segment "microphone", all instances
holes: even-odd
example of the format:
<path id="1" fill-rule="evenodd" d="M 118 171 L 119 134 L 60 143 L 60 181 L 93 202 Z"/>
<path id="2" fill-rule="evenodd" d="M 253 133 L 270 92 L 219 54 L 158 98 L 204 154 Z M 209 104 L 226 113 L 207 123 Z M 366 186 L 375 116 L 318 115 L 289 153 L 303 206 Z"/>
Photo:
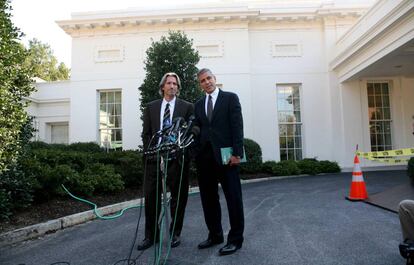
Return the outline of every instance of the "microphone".
<path id="1" fill-rule="evenodd" d="M 179 128 L 180 130 L 181 122 L 185 122 L 184 118 L 180 117 L 175 117 L 177 118 L 174 118 L 172 122 L 173 126 L 173 128 L 172 128 L 170 133 L 178 133 Z"/>
<path id="2" fill-rule="evenodd" d="M 191 130 L 191 132 L 187 139 L 185 139 L 183 144 L 184 146 L 188 146 L 190 144 L 194 141 L 194 137 L 195 138 L 199 135 L 200 131 L 200 128 L 198 126 L 194 126 Z"/>
<path id="3" fill-rule="evenodd" d="M 184 140 L 186 136 L 187 138 L 187 135 L 192 128 L 192 124 L 195 119 L 195 117 L 196 116 L 192 115 L 188 118 L 187 126 L 182 136 L 182 137 Z"/>

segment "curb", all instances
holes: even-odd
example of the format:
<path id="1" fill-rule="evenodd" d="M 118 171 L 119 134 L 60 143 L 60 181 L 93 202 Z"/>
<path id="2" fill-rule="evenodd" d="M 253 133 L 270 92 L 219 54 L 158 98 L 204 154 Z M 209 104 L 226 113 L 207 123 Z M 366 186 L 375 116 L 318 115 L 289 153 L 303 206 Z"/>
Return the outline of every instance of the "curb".
<path id="1" fill-rule="evenodd" d="M 73 226 L 88 222 L 97 218 L 93 210 L 86 211 L 67 216 L 41 223 L 21 228 L 1 234 L 0 235 L 0 247 L 3 247 L 39 237 L 51 233 Z M 143 198 L 133 200 L 119 203 L 102 207 L 97 209 L 103 216 L 110 215 L 120 211 L 125 208 L 140 205 L 145 202 Z M 261 182 L 279 179 L 294 178 L 308 176 L 306 175 L 295 175 L 293 176 L 284 176 L 260 178 L 256 179 L 241 180 L 241 184 Z M 199 187 L 193 187 L 189 189 L 189 194 L 194 194 L 199 192 Z"/>

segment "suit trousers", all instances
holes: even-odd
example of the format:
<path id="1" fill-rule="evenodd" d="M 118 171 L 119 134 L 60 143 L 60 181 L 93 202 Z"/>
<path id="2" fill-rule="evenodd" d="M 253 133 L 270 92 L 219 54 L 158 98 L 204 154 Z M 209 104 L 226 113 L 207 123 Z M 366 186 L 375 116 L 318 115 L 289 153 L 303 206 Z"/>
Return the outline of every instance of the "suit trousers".
<path id="1" fill-rule="evenodd" d="M 399 210 L 398 212 L 402 230 L 403 238 L 404 241 L 408 240 L 413 241 L 414 241 L 414 200 L 403 200 L 399 205 Z"/>
<path id="2" fill-rule="evenodd" d="M 181 159 L 177 159 L 168 160 L 168 169 L 166 179 L 166 184 L 171 194 L 170 206 L 171 220 L 169 229 L 169 233 L 178 236 L 180 236 L 183 225 L 186 204 L 188 199 L 189 183 L 188 177 L 189 171 L 189 163 L 185 162 L 182 176 L 180 180 L 182 165 Z M 145 238 L 149 239 L 153 241 L 157 239 L 159 235 L 159 228 L 160 219 L 159 217 L 162 205 L 161 203 L 162 185 L 162 178 L 166 175 L 159 169 L 160 167 L 156 161 L 151 160 L 147 162 L 147 173 L 145 179 Z M 157 179 L 157 165 L 158 167 L 158 182 Z M 176 221 L 174 227 L 174 219 L 176 215 Z"/>
<path id="3" fill-rule="evenodd" d="M 244 223 L 244 217 L 242 195 L 239 174 L 239 167 L 235 166 L 221 165 L 215 160 L 211 144 L 207 144 L 201 151 L 197 157 L 198 180 L 199 184 L 201 200 L 206 224 L 209 231 L 209 238 L 218 238 L 223 236 L 221 220 L 221 208 L 219 200 L 218 185 L 220 183 L 226 199 L 231 228 L 228 235 L 227 242 L 241 245 L 243 241 Z"/>

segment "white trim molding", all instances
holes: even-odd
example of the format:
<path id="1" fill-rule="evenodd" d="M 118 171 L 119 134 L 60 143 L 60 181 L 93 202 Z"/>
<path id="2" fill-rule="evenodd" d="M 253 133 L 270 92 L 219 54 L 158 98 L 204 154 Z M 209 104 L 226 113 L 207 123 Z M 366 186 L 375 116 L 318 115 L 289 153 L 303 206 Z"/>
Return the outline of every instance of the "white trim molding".
<path id="1" fill-rule="evenodd" d="M 94 57 L 94 61 L 97 63 L 120 62 L 124 61 L 125 55 L 124 51 L 124 47 L 121 45 L 108 45 L 106 46 L 99 46 L 95 47 Z"/>

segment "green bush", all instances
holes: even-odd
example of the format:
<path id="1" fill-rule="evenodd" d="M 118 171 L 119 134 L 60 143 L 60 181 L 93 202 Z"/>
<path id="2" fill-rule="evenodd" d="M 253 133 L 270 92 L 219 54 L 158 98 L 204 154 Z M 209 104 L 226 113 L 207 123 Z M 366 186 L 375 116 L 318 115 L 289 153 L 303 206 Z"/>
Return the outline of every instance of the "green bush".
<path id="1" fill-rule="evenodd" d="M 409 161 L 408 160 L 407 173 L 408 175 L 411 180 L 411 184 L 414 185 L 414 157 L 411 157 Z"/>
<path id="2" fill-rule="evenodd" d="M 277 162 L 275 161 L 267 161 L 263 163 L 261 167 L 261 171 L 264 173 L 269 174 L 273 174 L 273 166 L 274 168 L 277 164 Z"/>
<path id="3" fill-rule="evenodd" d="M 44 142 L 39 141 L 35 141 L 30 143 L 30 147 L 34 150 L 39 149 L 48 149 L 66 151 L 73 151 L 80 152 L 95 153 L 104 152 L 104 149 L 100 147 L 97 143 L 93 142 L 81 142 L 69 144 L 70 145 L 64 144 L 48 144 Z"/>
<path id="4" fill-rule="evenodd" d="M 312 158 L 305 158 L 305 159 L 297 161 L 297 164 L 302 174 L 306 174 L 315 175 L 322 172 L 321 171 L 319 166 L 319 162 L 316 159 Z"/>
<path id="5" fill-rule="evenodd" d="M 97 143 L 93 142 L 79 142 L 77 143 L 73 143 L 67 146 L 67 150 L 81 152 L 96 152 L 96 153 L 100 152 L 104 152 L 104 149 L 100 147 Z"/>
<path id="6" fill-rule="evenodd" d="M 292 160 L 285 160 L 277 163 L 272 167 L 273 175 L 278 176 L 283 176 L 296 175 L 300 174 L 301 171 L 299 169 L 296 162 Z"/>
<path id="7" fill-rule="evenodd" d="M 93 190 L 100 193 L 109 192 L 113 192 L 120 191 L 124 189 L 124 183 L 120 174 L 115 173 L 115 168 L 111 165 L 107 165 L 96 163 L 89 166 L 82 172 L 81 177 L 85 179 L 90 179 L 94 185 Z"/>
<path id="8" fill-rule="evenodd" d="M 136 187 L 140 186 L 143 182 L 143 157 L 141 152 L 129 150 L 127 151 L 114 151 L 107 153 L 102 153 L 98 155 L 94 155 L 97 162 L 108 165 L 109 164 L 114 166 L 115 172 L 121 175 L 123 180 L 127 186 L 131 187 Z"/>
<path id="9" fill-rule="evenodd" d="M 33 156 L 41 163 L 49 166 L 53 168 L 58 165 L 68 165 L 73 168 L 77 171 L 80 172 L 86 168 L 86 166 L 94 162 L 95 160 L 93 154 L 84 152 L 70 151 L 66 151 L 59 149 L 50 148 L 48 149 L 38 149 L 32 151 Z"/>
<path id="10" fill-rule="evenodd" d="M 0 220 L 4 220 L 8 219 L 11 215 L 13 206 L 11 202 L 11 197 L 9 193 L 9 192 L 4 189 L 0 189 Z"/>
<path id="11" fill-rule="evenodd" d="M 247 138 L 245 138 L 243 142 L 245 150 L 246 158 L 247 162 L 241 164 L 240 169 L 242 174 L 243 173 L 257 173 L 261 170 L 262 160 L 262 152 L 260 147 L 259 144 L 252 140 Z"/>
<path id="12" fill-rule="evenodd" d="M 341 170 L 337 162 L 333 162 L 326 160 L 321 160 L 323 161 L 319 161 L 319 171 L 322 173 L 336 173 L 341 172 Z"/>
<path id="13" fill-rule="evenodd" d="M 35 181 L 30 175 L 25 174 L 24 168 L 21 164 L 22 161 L 30 157 L 30 149 L 28 145 L 30 139 L 33 135 L 34 130 L 32 126 L 32 118 L 28 118 L 25 123 L 20 129 L 19 139 L 21 148 L 19 149 L 19 154 L 15 163 L 8 165 L 8 170 L 0 172 L 0 220 L 7 219 L 15 210 L 27 207 L 30 205 L 33 199 L 33 188 Z"/>
<path id="14" fill-rule="evenodd" d="M 9 170 L 5 171 L 0 174 L 0 189 L 2 192 L 0 202 L 0 211 L 5 213 L 5 215 L 0 217 L 0 218 L 9 216 L 11 212 L 15 211 L 15 210 L 24 208 L 29 206 L 33 199 L 33 183 L 31 179 L 25 175 L 19 166 L 15 165 L 9 168 Z"/>

